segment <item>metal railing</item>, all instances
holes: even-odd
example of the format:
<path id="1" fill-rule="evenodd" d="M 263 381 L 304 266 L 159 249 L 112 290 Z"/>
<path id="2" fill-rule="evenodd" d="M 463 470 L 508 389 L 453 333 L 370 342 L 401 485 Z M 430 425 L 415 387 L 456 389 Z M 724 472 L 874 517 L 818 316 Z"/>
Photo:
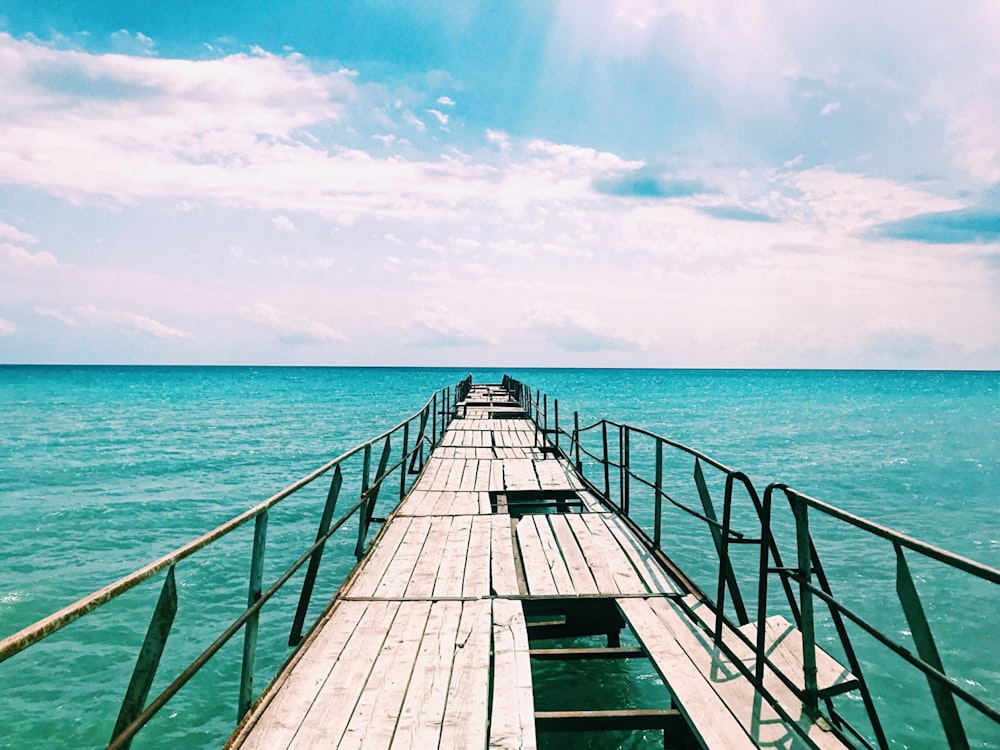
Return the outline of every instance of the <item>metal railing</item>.
<path id="1" fill-rule="evenodd" d="M 358 520 L 354 556 L 360 560 L 365 553 L 369 532 L 376 519 L 373 513 L 383 489 L 389 490 L 391 478 L 398 472 L 398 487 L 393 485 L 396 504 L 401 501 L 423 467 L 425 450 L 434 449 L 455 413 L 457 403 L 465 399 L 471 385 L 471 375 L 452 387 L 437 391 L 422 409 L 387 431 L 337 457 L 281 491 L 202 536 L 22 630 L 0 640 L 0 663 L 22 652 L 166 570 L 163 584 L 108 744 L 109 749 L 128 748 L 135 736 L 238 631 L 244 631 L 240 686 L 237 698 L 237 723 L 250 710 L 254 697 L 254 668 L 261 608 L 308 562 L 287 642 L 293 648 L 302 641 L 310 602 L 327 541 L 356 516 Z M 175 580 L 175 566 L 224 538 L 253 519 L 254 528 L 246 609 L 154 698 L 147 701 L 178 607 L 178 587 Z M 314 542 L 264 590 L 263 567 L 269 512 L 289 497 L 333 472 Z M 337 519 L 333 519 L 343 486 L 346 461 L 360 454 L 362 458 L 359 496 Z M 372 458 L 378 449 L 378 459 L 373 473 Z M 397 458 L 393 461 L 394 444 Z"/>
<path id="2" fill-rule="evenodd" d="M 549 428 L 548 396 L 506 376 L 502 384 L 535 423 L 537 436 L 551 436 L 559 454 L 575 466 L 589 488 L 606 507 L 620 514 L 643 540 L 650 552 L 713 612 L 712 622 L 701 620 L 714 645 L 744 674 L 806 745 L 815 746 L 805 731 L 770 693 L 763 678 L 767 668 L 801 701 L 805 712 L 814 718 L 825 714 L 835 734 L 853 746 L 886 750 L 890 747 L 879 706 L 864 675 L 865 668 L 847 628 L 848 621 L 901 659 L 918 678 L 926 678 L 949 749 L 960 750 L 970 747 L 956 701 L 962 702 L 1000 735 L 1000 709 L 974 694 L 959 680 L 947 675 L 903 550 L 946 568 L 1000 587 L 1000 571 L 933 546 L 854 515 L 776 482 L 768 485 L 762 497 L 748 476 L 680 443 L 640 428 L 603 419 L 582 428 L 576 411 L 570 431 L 560 428 L 558 401 L 553 400 L 553 427 Z M 907 643 L 862 616 L 835 595 L 810 528 L 810 517 L 818 515 L 891 544 L 896 557 L 896 594 L 916 649 L 915 655 Z M 667 554 L 664 521 L 668 505 L 707 526 L 716 554 L 715 597 L 707 597 Z M 856 683 L 868 729 L 858 728 L 834 703 L 835 691 L 822 691 L 817 683 L 817 602 L 825 605 L 840 648 Z M 765 641 L 770 582 L 776 579 L 783 595 L 782 609 L 790 614 L 802 636 L 802 672 L 788 676 L 770 660 Z M 667 483 L 664 469 L 667 450 L 689 466 L 691 488 Z M 736 568 L 731 549 L 746 544 L 760 549 L 754 563 Z M 729 648 L 734 636 L 755 652 L 752 670 Z M 719 518 L 706 474 L 713 471 L 715 485 L 722 488 L 722 514 Z M 778 493 L 786 497 L 791 517 L 777 518 L 773 500 Z M 732 624 L 726 614 L 727 603 L 738 626 L 756 623 L 754 640 Z M 646 487 L 653 501 L 637 506 L 633 501 L 633 489 Z M 779 527 L 793 540 L 785 546 L 790 565 L 782 558 Z M 700 510 L 675 499 L 685 492 L 699 499 Z M 743 511 L 744 531 L 737 531 L 733 513 Z M 584 447 L 586 435 L 598 436 L 592 451 Z M 703 619 L 681 600 L 677 601 L 694 618 Z M 588 468 L 598 473 L 593 479 L 585 474 Z M 559 448 L 560 435 L 569 441 Z M 1000 600 L 999 587 L 992 601 Z"/>

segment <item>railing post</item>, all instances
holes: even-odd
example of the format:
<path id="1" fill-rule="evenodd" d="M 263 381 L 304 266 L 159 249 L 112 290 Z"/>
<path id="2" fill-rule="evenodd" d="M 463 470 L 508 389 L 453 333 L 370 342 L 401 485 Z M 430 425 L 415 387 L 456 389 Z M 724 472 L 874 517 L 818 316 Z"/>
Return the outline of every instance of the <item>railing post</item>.
<path id="1" fill-rule="evenodd" d="M 661 546 L 662 499 L 663 469 L 663 440 L 657 436 L 656 443 L 655 478 L 654 527 L 654 543 L 658 550 Z"/>
<path id="2" fill-rule="evenodd" d="M 558 399 L 554 399 L 554 419 L 555 441 L 555 446 L 558 450 L 559 446 L 559 420 Z"/>
<path id="3" fill-rule="evenodd" d="M 618 445 L 619 451 L 618 455 L 619 487 L 619 507 L 621 511 L 627 515 L 625 507 L 625 453 L 624 440 L 625 426 L 621 424 L 618 427 Z"/>
<path id="4" fill-rule="evenodd" d="M 608 447 L 607 420 L 602 420 L 601 424 L 602 428 L 603 459 L 604 475 L 604 495 L 606 500 L 610 503 L 610 473 Z"/>
<path id="5" fill-rule="evenodd" d="M 399 496 L 400 502 L 404 499 L 406 491 L 407 463 L 409 458 L 408 454 L 409 448 L 409 420 L 403 425 L 403 442 L 400 471 L 400 494 Z"/>
<path id="6" fill-rule="evenodd" d="M 710 493 L 706 484 L 699 460 L 696 456 L 694 470 L 694 479 L 702 504 L 705 516 L 709 521 L 709 528 L 720 560 L 719 575 L 719 580 L 725 579 L 728 585 L 730 593 L 740 624 L 745 624 L 748 620 L 745 607 L 735 574 L 732 567 L 729 563 L 727 552 L 723 547 L 723 533 L 720 529 Z M 732 475 L 727 475 L 727 497 L 731 496 L 732 480 Z M 717 604 L 721 613 L 723 604 L 721 597 Z"/>
<path id="7" fill-rule="evenodd" d="M 578 411 L 574 411 L 574 432 L 575 458 L 576 468 L 579 474 L 583 475 L 583 468 L 580 456 L 580 442 L 579 419 Z"/>
<path id="8" fill-rule="evenodd" d="M 624 454 L 622 458 L 623 470 L 623 511 L 628 517 L 630 509 L 630 482 L 631 478 L 630 455 L 630 432 L 629 428 L 626 424 L 623 428 L 624 440 Z"/>
<path id="9" fill-rule="evenodd" d="M 254 668 L 259 621 L 259 609 L 247 620 L 245 632 L 237 720 L 241 720 L 249 709 L 252 702 Z M 256 517 L 252 557 L 248 593 L 248 607 L 256 603 L 261 595 L 264 553 L 265 549 L 268 514 L 266 510 Z"/>
<path id="10" fill-rule="evenodd" d="M 792 504 L 795 526 L 800 597 L 801 625 L 803 660 L 804 698 L 804 709 L 812 716 L 818 715 L 818 696 L 813 596 L 810 588 L 812 581 L 811 546 L 808 517 L 808 505 L 800 500 L 793 498 Z"/>
<path id="11" fill-rule="evenodd" d="M 760 514 L 761 528 L 758 585 L 756 651 L 756 666 L 755 675 L 756 687 L 758 691 L 763 690 L 766 643 L 766 626 L 768 579 L 770 564 L 770 550 L 772 542 L 772 536 L 770 526 L 773 487 L 769 486 L 765 491 Z"/>
<path id="12" fill-rule="evenodd" d="M 432 433 L 431 448 L 435 447 L 437 443 L 437 399 L 438 393 L 434 392 L 432 399 L 433 404 L 432 407 Z"/>
<path id="13" fill-rule="evenodd" d="M 157 670 L 177 608 L 177 593 L 174 570 L 174 566 L 169 566 L 166 577 L 127 689 L 112 735 L 112 740 L 128 727 L 142 711 Z M 127 750 L 131 743 L 131 738 L 121 746 Z"/>
<path id="14" fill-rule="evenodd" d="M 361 490 L 361 497 L 362 503 L 359 509 L 359 524 L 358 537 L 355 549 L 355 557 L 360 560 L 363 554 L 364 547 L 367 536 L 369 511 L 369 499 L 368 495 L 370 475 L 371 451 L 371 444 L 365 444 L 363 462 L 363 470 Z"/>
<path id="15" fill-rule="evenodd" d="M 325 544 L 317 549 L 311 557 L 303 585 L 289 638 L 289 647 L 296 647 L 302 641 L 302 632 Z M 319 543 L 326 535 L 330 526 L 342 483 L 342 473 L 339 464 L 335 469 L 326 501 L 315 540 Z"/>
<path id="16" fill-rule="evenodd" d="M 940 673 L 945 674 L 944 668 L 922 605 L 900 545 L 894 541 L 894 546 L 897 562 L 897 593 L 920 658 Z M 952 694 L 933 678 L 927 677 L 930 690 L 951 750 L 968 750 L 969 746 L 965 731 Z"/>

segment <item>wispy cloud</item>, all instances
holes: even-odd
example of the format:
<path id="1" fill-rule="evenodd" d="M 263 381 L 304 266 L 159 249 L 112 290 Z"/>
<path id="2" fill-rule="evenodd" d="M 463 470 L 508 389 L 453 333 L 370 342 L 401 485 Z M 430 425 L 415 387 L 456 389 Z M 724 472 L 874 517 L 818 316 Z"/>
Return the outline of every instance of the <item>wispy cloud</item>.
<path id="1" fill-rule="evenodd" d="M 490 338 L 468 321 L 455 314 L 451 309 L 441 305 L 436 305 L 423 308 L 414 315 L 414 320 L 406 326 L 407 343 L 411 346 L 432 349 L 482 347 L 492 343 Z"/>
<path id="2" fill-rule="evenodd" d="M 248 321 L 259 324 L 276 332 L 277 338 L 282 343 L 295 346 L 322 344 L 349 340 L 345 335 L 326 324 L 303 315 L 296 315 L 264 303 L 257 303 L 249 307 L 240 308 L 238 312 L 241 317 Z"/>
<path id="3" fill-rule="evenodd" d="M 89 304 L 72 308 L 72 316 L 84 323 L 94 325 L 103 323 L 112 325 L 124 330 L 130 330 L 150 335 L 159 339 L 169 340 L 188 339 L 193 338 L 193 334 L 167 325 L 147 316 L 133 312 L 119 309 L 104 309 Z"/>
<path id="4" fill-rule="evenodd" d="M 7 336 L 14 335 L 17 331 L 17 326 L 12 322 L 4 318 L 0 317 L 0 336 Z"/>
<path id="5" fill-rule="evenodd" d="M 279 215 L 271 219 L 273 225 L 280 231 L 292 233 L 298 231 L 298 229 L 292 220 L 283 215 Z"/>
<path id="6" fill-rule="evenodd" d="M 24 243 L 28 244 L 37 242 L 37 238 L 29 233 L 23 231 L 12 225 L 0 221 L 0 241 L 8 241 L 14 243 Z"/>
<path id="7" fill-rule="evenodd" d="M 637 351 L 642 348 L 640 342 L 623 333 L 611 332 L 588 313 L 561 307 L 547 306 L 533 308 L 525 313 L 521 320 L 524 326 L 539 333 L 550 343 L 567 352 L 578 353 L 619 352 Z"/>
<path id="8" fill-rule="evenodd" d="M 0 251 L 7 264 L 17 267 L 39 269 L 54 269 L 60 266 L 58 259 L 52 254 L 46 251 L 38 251 L 33 253 L 25 248 L 13 244 L 3 243 L 0 247 Z"/>

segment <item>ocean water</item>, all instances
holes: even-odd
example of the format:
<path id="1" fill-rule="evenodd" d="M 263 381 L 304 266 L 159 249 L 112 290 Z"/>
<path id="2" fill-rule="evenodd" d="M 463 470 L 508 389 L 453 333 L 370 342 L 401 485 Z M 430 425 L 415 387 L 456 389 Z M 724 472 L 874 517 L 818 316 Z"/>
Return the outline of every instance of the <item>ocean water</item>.
<path id="1" fill-rule="evenodd" d="M 469 370 L 343 368 L 83 367 L 0 367 L 0 638 L 19 629 L 216 526 L 360 442 L 396 424 L 422 406 L 434 390 L 459 381 Z M 778 480 L 833 504 L 988 565 L 1000 568 L 1000 374 L 993 372 L 923 372 L 563 370 L 509 370 L 510 374 L 559 400 L 561 427 L 568 428 L 577 410 L 582 428 L 604 417 L 640 426 L 692 446 L 747 474 L 759 490 Z M 0 748 L 99 747 L 106 744 L 160 585 L 158 578 L 0 665 Z M 909 557 L 947 671 L 980 696 L 1000 695 L 1000 658 L 993 633 L 1000 614 L 996 593 Z M 252 533 L 249 527 L 178 566 L 179 610 L 153 694 L 200 652 L 243 607 Z M 233 729 L 242 638 L 236 637 L 140 734 L 133 747 L 217 748 Z M 815 523 L 814 531 L 836 592 L 891 633 L 906 636 L 906 624 L 894 599 L 894 558 L 890 544 L 872 542 L 835 524 Z M 859 636 L 858 649 L 896 748 L 938 747 L 944 741 L 933 717 L 927 685 L 883 649 Z M 539 697 L 550 709 L 591 700 L 594 690 L 565 690 L 566 683 L 601 687 L 609 706 L 655 701 L 661 689 L 655 676 L 618 665 L 588 678 L 541 670 L 536 677 Z M 265 583 L 273 578 L 312 541 L 326 489 L 318 487 L 278 506 L 270 518 Z M 705 588 L 714 592 L 714 569 L 708 532 L 680 511 L 667 510 L 670 554 Z M 264 609 L 256 674 L 260 688 L 287 656 L 287 635 L 297 590 L 293 586 Z M 350 539 L 329 547 L 311 613 L 315 615 L 351 566 Z M 670 457 L 665 472 L 677 485 L 674 499 L 698 507 L 686 459 Z M 968 725 L 972 747 L 1000 748 L 996 727 L 972 720 Z M 574 747 L 656 746 L 653 738 L 608 738 L 591 745 L 571 737 Z M 631 503 L 639 521 L 649 525 L 651 500 L 635 487 Z M 648 471 L 653 452 L 636 437 L 633 464 Z M 500 382 L 502 370 L 472 370 L 475 382 Z M 584 432 L 584 448 L 599 451 L 598 430 Z M 733 521 L 753 531 L 750 517 L 736 513 Z M 787 518 L 776 513 L 776 528 L 787 528 Z M 820 638 L 829 636 L 829 624 L 820 622 Z"/>

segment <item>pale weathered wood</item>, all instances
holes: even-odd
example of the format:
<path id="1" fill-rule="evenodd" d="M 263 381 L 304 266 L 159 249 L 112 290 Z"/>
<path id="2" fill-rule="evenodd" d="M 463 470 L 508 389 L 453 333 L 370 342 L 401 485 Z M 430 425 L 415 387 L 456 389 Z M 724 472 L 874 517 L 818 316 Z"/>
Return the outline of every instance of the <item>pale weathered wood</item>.
<path id="1" fill-rule="evenodd" d="M 373 602 L 368 604 L 367 614 L 353 634 L 311 705 L 306 716 L 289 746 L 289 750 L 307 750 L 318 747 L 335 747 L 339 742 L 350 720 L 375 661 L 393 623 L 399 606 L 399 602 Z M 261 748 L 271 748 L 268 744 Z"/>
<path id="2" fill-rule="evenodd" d="M 486 743 L 490 676 L 489 672 L 492 623 L 491 618 L 491 600 L 486 599 L 463 603 L 462 617 L 455 643 L 455 653 L 439 748 L 484 748 Z"/>
<path id="3" fill-rule="evenodd" d="M 734 749 L 757 747 L 703 674 L 692 662 L 685 650 L 664 627 L 646 599 L 617 599 L 619 608 L 675 697 L 675 702 L 706 748 Z"/>
<path id="4" fill-rule="evenodd" d="M 490 726 L 489 747 L 507 750 L 529 750 L 537 746 L 534 723 L 534 708 L 528 638 L 524 616 L 520 602 L 496 598 L 493 603 L 494 685 Z"/>
<path id="5" fill-rule="evenodd" d="M 421 750 L 438 747 L 456 649 L 456 641 L 463 603 L 452 601 L 433 602 L 418 656 L 414 665 L 411 682 L 401 709 L 392 744 L 393 750 Z"/>
<path id="6" fill-rule="evenodd" d="M 465 466 L 460 485 L 459 490 L 463 492 L 471 492 L 476 490 L 476 479 L 479 466 L 479 462 L 474 459 L 466 459 Z"/>
<path id="7" fill-rule="evenodd" d="M 603 519 L 602 514 L 584 513 L 579 515 L 592 533 L 591 539 L 592 549 L 583 550 L 589 560 L 593 555 L 601 557 L 610 570 L 616 586 L 619 592 L 629 594 L 640 594 L 648 591 L 647 587 L 633 567 L 629 559 Z"/>
<path id="8" fill-rule="evenodd" d="M 528 593 L 532 595 L 556 595 L 558 591 L 535 526 L 531 516 L 524 516 L 518 521 L 515 532 L 521 559 L 528 587 Z"/>
<path id="9" fill-rule="evenodd" d="M 650 553 L 635 536 L 620 517 L 605 514 L 604 520 L 646 585 L 649 591 L 674 594 L 681 593 L 681 589 L 675 584 L 666 572 L 656 561 Z"/>
<path id="10" fill-rule="evenodd" d="M 534 461 L 527 459 L 509 459 L 504 462 L 504 471 L 505 489 L 513 491 L 533 491 L 541 489 L 534 467 Z"/>
<path id="11" fill-rule="evenodd" d="M 800 690 L 804 690 L 803 663 L 801 632 L 781 615 L 772 615 L 765 620 L 765 651 L 768 658 Z M 821 694 L 834 694 L 857 687 L 858 682 L 852 673 L 822 648 L 816 648 L 817 683 Z M 752 651 L 734 635 L 731 646 L 736 654 L 752 666 L 754 657 Z M 739 628 L 752 642 L 756 642 L 756 623 L 749 623 Z M 731 644 L 728 638 L 725 643 Z"/>
<path id="12" fill-rule="evenodd" d="M 462 589 L 462 595 L 466 597 L 488 597 L 490 593 L 491 549 L 491 518 L 487 516 L 476 516 L 471 518 L 471 527 L 469 539 L 465 576 Z"/>
<path id="13" fill-rule="evenodd" d="M 785 724 L 775 710 L 759 696 L 752 683 L 736 669 L 725 655 L 715 648 L 707 634 L 688 619 L 678 605 L 667 599 L 649 600 L 649 607 L 657 616 L 661 624 L 679 643 L 691 661 L 699 670 L 748 733 L 757 743 L 771 747 L 787 747 L 801 743 L 794 730 Z M 807 716 L 801 703 L 773 674 L 765 674 L 765 685 L 795 722 L 808 733 L 811 741 L 824 750 L 842 750 L 846 747 L 835 735 L 816 724 Z"/>
<path id="14" fill-rule="evenodd" d="M 509 516 L 491 516 L 491 589 L 499 596 L 515 596 L 519 594 L 519 589 L 514 559 L 514 551 Z"/>
<path id="15" fill-rule="evenodd" d="M 552 528 L 549 523 L 550 515 L 535 515 L 524 518 L 533 522 L 554 582 L 559 595 L 571 596 L 577 593 L 565 560 L 557 542 Z"/>
<path id="16" fill-rule="evenodd" d="M 362 596 L 371 596 L 380 583 L 393 558 L 397 552 L 412 523 L 412 519 L 404 517 L 395 516 L 387 525 L 378 543 L 362 563 L 361 567 L 353 580 L 349 585 L 346 593 Z"/>
<path id="17" fill-rule="evenodd" d="M 579 594 L 595 594 L 599 593 L 593 574 L 565 515 L 556 513 L 548 518 L 550 524 L 563 556 L 575 590 Z"/>
<path id="18" fill-rule="evenodd" d="M 442 556 L 452 524 L 452 519 L 448 517 L 432 517 L 430 527 L 421 551 L 417 558 L 404 593 L 404 598 L 419 598 L 428 597 L 432 595 Z"/>
<path id="19" fill-rule="evenodd" d="M 413 517 L 407 532 L 372 595 L 377 597 L 384 598 L 398 599 L 402 597 L 408 585 L 413 569 L 430 528 L 430 519 L 426 517 Z M 361 594 L 352 588 L 351 593 Z"/>
<path id="20" fill-rule="evenodd" d="M 468 559 L 468 550 L 472 516 L 459 516 L 454 518 L 448 537 L 446 546 L 442 556 L 434 586 L 433 593 L 435 597 L 461 597 L 462 593 L 466 566 Z"/>
<path id="21" fill-rule="evenodd" d="M 368 603 L 344 601 L 337 604 L 323 627 L 309 644 L 309 659 L 296 662 L 281 682 L 275 693 L 240 746 L 249 750 L 266 750 L 286 748 L 291 743 L 316 695 L 322 687 L 351 637 L 358 629 L 363 616 L 376 617 L 374 610 L 368 612 Z"/>
<path id="22" fill-rule="evenodd" d="M 584 518 L 585 514 L 569 514 L 565 517 L 575 536 L 600 593 L 611 595 L 620 593 L 612 572 L 606 559 L 599 553 L 593 540 L 593 535 Z"/>
<path id="23" fill-rule="evenodd" d="M 582 489 L 582 484 L 574 475 L 571 469 L 560 460 L 550 459 L 536 461 L 534 466 L 541 488 L 551 490 L 571 490 Z"/>
<path id="24" fill-rule="evenodd" d="M 380 648 L 366 685 L 352 713 L 339 747 L 345 750 L 360 750 L 363 744 L 368 747 L 388 747 L 393 735 L 430 611 L 430 602 L 406 602 L 401 603 L 392 627 Z"/>

